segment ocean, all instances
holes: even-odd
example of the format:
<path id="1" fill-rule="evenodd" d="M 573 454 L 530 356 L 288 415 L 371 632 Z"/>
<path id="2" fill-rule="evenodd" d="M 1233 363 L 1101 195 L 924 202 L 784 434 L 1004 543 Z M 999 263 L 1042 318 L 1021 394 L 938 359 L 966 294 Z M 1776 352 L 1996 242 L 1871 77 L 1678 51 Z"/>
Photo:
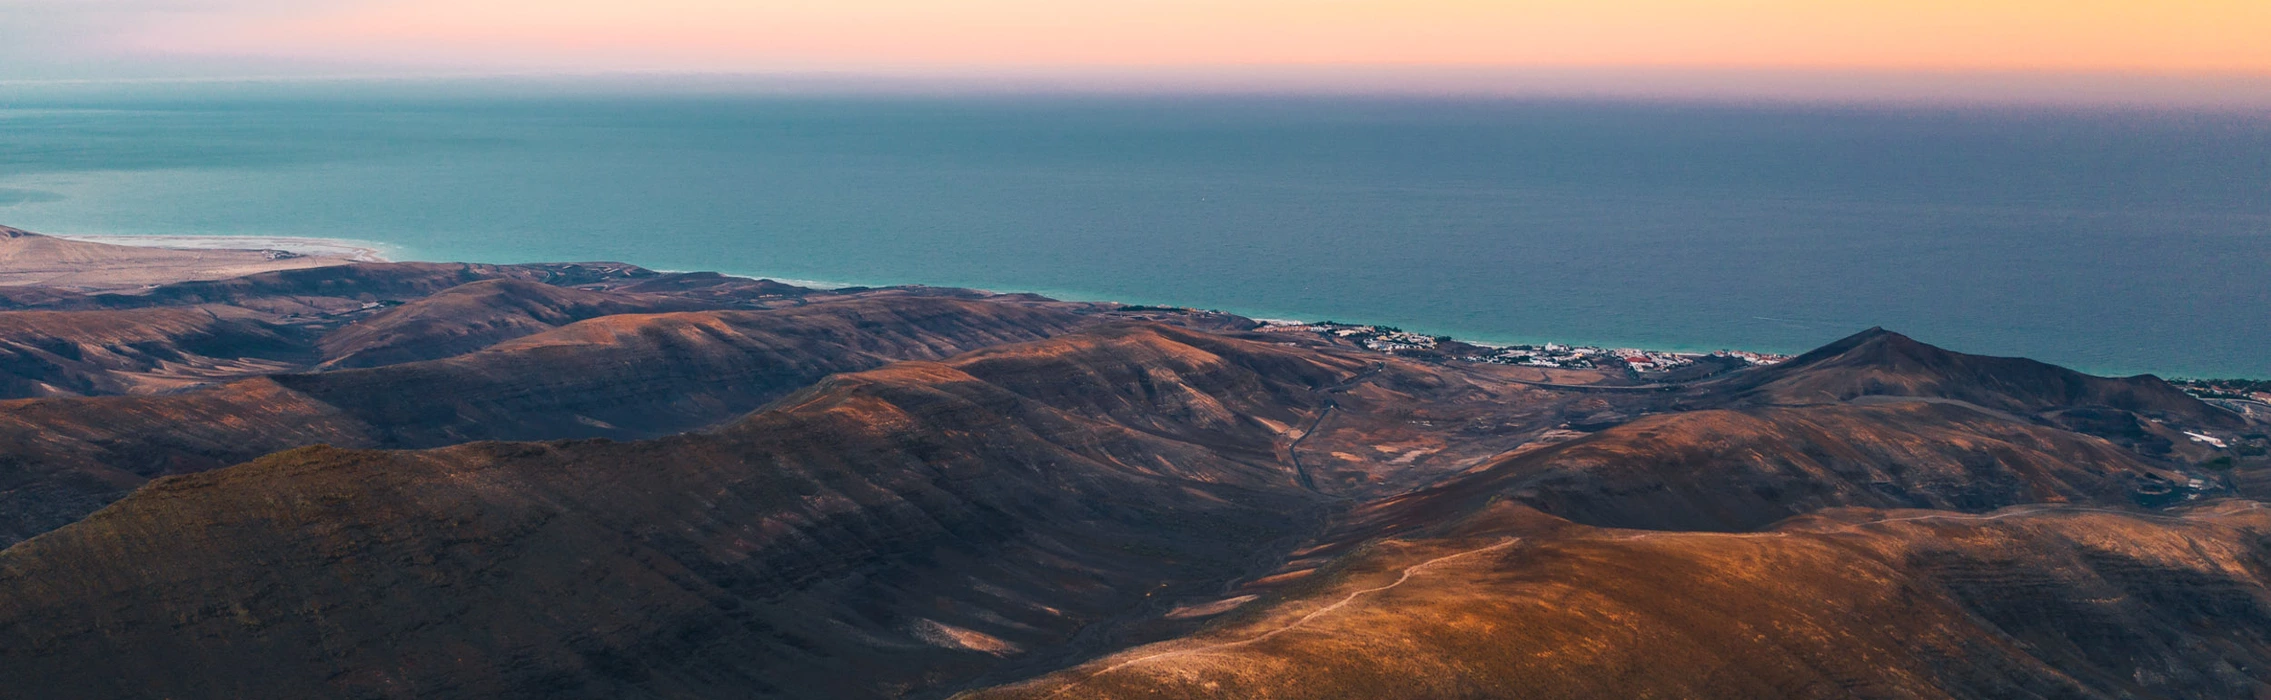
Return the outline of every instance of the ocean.
<path id="1" fill-rule="evenodd" d="M 208 235 L 327 237 L 377 242 L 395 259 L 488 261 L 618 260 L 668 270 L 706 270 L 844 285 L 928 284 L 1219 309 L 1258 317 L 1376 323 L 1494 343 L 1555 342 L 1684 350 L 1800 351 L 1875 325 L 1965 352 L 2027 356 L 2099 373 L 2271 378 L 2271 115 L 2223 112 L 1511 99 L 1125 95 L 853 96 L 438 90 L 326 86 L 0 88 L 0 224 L 60 235 Z"/>

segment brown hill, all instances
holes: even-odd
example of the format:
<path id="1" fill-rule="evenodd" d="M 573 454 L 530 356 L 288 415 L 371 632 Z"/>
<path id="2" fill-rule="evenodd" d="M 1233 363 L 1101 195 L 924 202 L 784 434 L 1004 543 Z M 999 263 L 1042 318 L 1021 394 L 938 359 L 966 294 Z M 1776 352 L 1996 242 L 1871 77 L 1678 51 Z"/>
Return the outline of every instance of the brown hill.
<path id="1" fill-rule="evenodd" d="M 1531 501 L 1590 519 L 1723 528 L 1851 501 L 1987 508 L 2003 501 L 2086 501 L 2153 471 L 2108 443 L 1949 404 L 1790 407 L 1651 417 L 1559 446 L 1523 452 L 1430 490 L 1365 508 L 1357 522 L 1294 553 L 1326 504 L 1290 456 L 1330 413 L 1375 432 L 1387 416 L 1427 416 L 1397 392 L 1466 392 L 1439 375 L 1341 353 L 1137 324 L 829 378 L 727 428 L 642 442 L 482 443 L 425 452 L 292 451 L 235 468 L 161 480 L 88 519 L 0 553 L 0 672 L 36 686 L 107 695 L 413 695 L 893 697 L 1027 675 L 1147 639 L 1174 638 L 1003 692 L 1108 697 L 1119 691 L 1207 697 L 1397 696 L 1389 678 L 1458 695 L 1550 686 L 1579 695 L 1707 690 L 1739 695 L 1934 688 L 1962 697 L 2026 690 L 2101 694 L 2127 663 L 2194 669 L 2256 660 L 2252 638 L 2210 624 L 2184 597 L 2209 594 L 2243 616 L 2264 589 L 2243 566 L 2271 525 L 2255 514 L 2219 515 L 2197 528 L 2111 514 L 1844 514 L 1748 536 L 1592 530 L 1513 504 Z M 553 345 L 651 346 L 643 337 L 727 332 L 713 314 L 672 314 L 641 331 L 588 321 L 459 359 Z M 2189 690 L 2240 687 L 2246 678 L 2189 671 L 2143 682 Z M 2122 638 L 2101 625 L 2170 613 Z M 2129 658 L 2104 656 L 2134 637 L 2157 641 Z M 2029 604 L 2093 613 L 2036 621 Z M 2071 651 L 2026 647 L 2061 634 L 2079 640 Z M 1253 608 L 1187 637 L 1201 620 L 1249 605 Z M 1475 562 L 1483 579 L 1448 577 Z M 1898 521 L 1848 527 L 1837 518 Z"/>
<path id="2" fill-rule="evenodd" d="M 258 315 L 228 306 L 107 311 L 61 312 L 35 311 L 0 312 L 0 398 L 146 393 L 178 389 L 202 382 L 291 369 L 312 358 L 314 349 L 302 334 L 263 323 Z"/>
<path id="3" fill-rule="evenodd" d="M 816 291 L 767 279 L 753 279 L 728 276 L 712 272 L 693 272 L 689 273 L 670 273 L 647 279 L 622 287 L 616 291 L 643 294 L 667 294 L 684 298 L 714 300 L 742 300 L 781 296 L 800 296 Z"/>
<path id="4" fill-rule="evenodd" d="M 186 388 L 190 385 L 311 369 L 360 368 L 453 356 L 577 321 L 617 314 L 764 307 L 763 299 L 810 291 L 763 281 L 721 277 L 704 285 L 661 285 L 656 292 L 622 293 L 604 290 L 664 280 L 649 272 L 612 264 L 487 266 L 391 263 L 348 265 L 161 286 L 134 294 L 64 295 L 15 294 L 16 306 L 41 310 L 0 314 L 0 398 L 131 393 Z"/>
<path id="5" fill-rule="evenodd" d="M 900 359 L 940 359 L 990 345 L 1034 340 L 1084 325 L 1087 319 L 1056 306 L 884 294 L 776 310 L 614 316 L 588 321 L 469 355 L 444 360 L 308 375 L 280 375 L 160 397 L 116 397 L 0 402 L 0 515 L 3 543 L 58 527 L 122 495 L 142 478 L 223 466 L 292 447 L 325 442 L 347 446 L 431 447 L 489 438 L 648 437 L 703 427 L 741 415 L 833 373 L 873 368 Z"/>
<path id="6" fill-rule="evenodd" d="M 832 373 L 869 369 L 903 359 L 941 359 L 984 346 L 1041 339 L 1085 325 L 1085 318 L 1057 306 L 997 303 L 952 298 L 885 295 L 854 297 L 783 309 L 610 316 L 584 321 L 448 359 L 371 368 L 273 377 L 281 384 L 357 416 L 380 431 L 386 446 L 423 447 L 486 439 L 635 438 L 670 433 L 733 418 Z"/>
<path id="7" fill-rule="evenodd" d="M 1829 507 L 1929 508 L 1977 512 L 2026 503 L 2091 503 L 2120 507 L 2185 498 L 2188 475 L 2148 466 L 2106 441 L 2047 427 L 2015 422 L 1968 407 L 1924 402 L 1871 406 L 1832 405 L 1687 412 L 1649 417 L 1566 443 L 1513 455 L 1441 485 L 1376 504 L 1373 516 L 1384 527 L 1436 524 L 1502 499 L 1525 504 L 1589 525 L 1656 529 L 1742 531 Z"/>
<path id="8" fill-rule="evenodd" d="M 426 452 L 291 451 L 236 468 L 162 480 L 84 521 L 0 552 L 0 672 L 18 684 L 92 696 L 300 697 L 349 695 L 894 697 L 1008 665 L 1031 652 L 1109 643 L 1113 619 L 1156 614 L 1160 600 L 1211 593 L 1297 534 L 1299 512 L 1318 502 L 1272 454 L 1276 423 L 1291 423 L 1363 366 L 1298 351 L 1156 327 L 1134 327 L 831 378 L 727 429 L 634 443 L 477 444 Z"/>
<path id="9" fill-rule="evenodd" d="M 925 288 L 815 292 L 764 281 L 594 265 L 356 265 L 159 286 L 128 295 L 0 291 L 0 302 L 44 311 L 0 313 L 0 390 L 169 394 L 0 401 L 0 543 L 34 537 L 0 552 L 0 677 L 46 696 L 940 697 L 967 687 L 1000 697 L 1890 696 L 2230 697 L 2263 689 L 2271 516 L 2240 500 L 2163 517 L 2151 511 L 2245 492 L 2256 462 L 2223 460 L 2183 429 L 2233 435 L 2252 429 L 2150 377 L 2104 380 L 2025 360 L 1966 356 L 1874 330 L 1782 364 L 1674 386 L 1568 385 L 1584 375 L 1366 352 L 1220 315 Z"/>
<path id="10" fill-rule="evenodd" d="M 84 293 L 49 287 L 27 286 L 0 286 L 0 309 L 62 308 L 79 306 L 86 296 Z"/>
<path id="11" fill-rule="evenodd" d="M 619 314 L 689 311 L 716 308 L 711 304 L 686 298 L 588 291 L 522 279 L 504 278 L 474 282 L 447 289 L 382 312 L 324 336 L 319 343 L 324 355 L 323 368 L 361 368 L 450 357 L 583 320 Z"/>
<path id="12" fill-rule="evenodd" d="M 372 445 L 368 426 L 328 406 L 266 380 L 249 380 L 190 393 L 152 396 L 126 396 L 0 401 L 0 543 L 12 544 L 76 520 L 123 496 L 154 476 L 201 471 L 236 464 L 272 452 L 310 444 Z"/>
<path id="13" fill-rule="evenodd" d="M 1869 329 L 1780 364 L 1754 369 L 1727 378 L 1714 388 L 1754 400 L 1780 404 L 1847 402 L 1867 397 L 1920 397 L 1961 401 L 2004 412 L 2029 416 L 2078 409 L 2110 409 L 2208 427 L 2237 428 L 2243 424 L 2234 414 L 2211 407 L 2151 374 L 2124 378 L 2095 377 L 2030 359 L 1981 356 L 1947 351 L 1883 329 Z"/>
<path id="14" fill-rule="evenodd" d="M 1919 400 L 1962 403 L 2032 421 L 2106 438 L 2148 458 L 2186 464 L 2215 456 L 2186 437 L 2180 428 L 2233 434 L 2253 430 L 2241 415 L 2209 405 L 2152 375 L 2123 378 L 2096 377 L 2028 359 L 1979 356 L 1948 351 L 1881 329 L 1871 329 L 1777 365 L 1739 372 L 1703 386 L 1706 402 L 1731 400 L 1738 405 L 1778 405 Z"/>
<path id="15" fill-rule="evenodd" d="M 277 271 L 218 280 L 182 282 L 155 287 L 133 294 L 97 294 L 81 302 L 104 308 L 132 308 L 223 303 L 271 313 L 307 315 L 335 314 L 360 309 L 375 302 L 402 302 L 422 298 L 459 285 L 491 279 L 521 279 L 557 285 L 628 283 L 656 276 L 654 272 L 618 263 L 576 263 L 501 265 L 461 263 L 361 263 L 320 268 Z"/>
<path id="16" fill-rule="evenodd" d="M 974 699 L 1061 698 L 1366 698 L 1519 697 L 1594 698 L 1757 698 L 2260 697 L 2271 690 L 2271 514 L 2253 502 L 2227 502 L 2172 518 L 2067 510 L 2020 509 L 1972 516 L 1928 511 L 1835 511 L 1753 535 L 1617 531 L 1575 526 L 1509 504 L 1468 529 L 1441 537 L 1379 542 L 1290 588 L 1232 592 L 1262 596 L 1200 634 L 1128 650 L 1029 682 L 971 695 Z"/>

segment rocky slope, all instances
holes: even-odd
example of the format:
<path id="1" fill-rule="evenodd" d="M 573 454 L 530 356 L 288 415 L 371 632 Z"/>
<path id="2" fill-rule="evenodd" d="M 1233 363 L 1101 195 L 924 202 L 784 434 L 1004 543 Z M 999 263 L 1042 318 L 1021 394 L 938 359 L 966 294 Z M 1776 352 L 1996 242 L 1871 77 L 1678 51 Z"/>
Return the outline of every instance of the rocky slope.
<path id="1" fill-rule="evenodd" d="M 2188 445 L 2181 434 L 2160 426 L 2168 422 L 2230 430 L 2244 426 L 2246 421 L 2232 412 L 2209 406 L 2157 377 L 2102 378 L 2023 358 L 1986 357 L 1950 352 L 1883 329 L 1871 329 L 1775 366 L 1739 374 L 1711 386 L 1712 391 L 1748 403 L 1781 404 L 1869 401 L 1909 398 L 1962 403 L 2104 437 L 2150 455 L 2161 456 Z"/>
<path id="2" fill-rule="evenodd" d="M 331 407 L 264 379 L 244 381 L 188 394 L 8 401 L 0 403 L 0 542 L 14 543 L 74 521 L 122 497 L 154 476 L 207 470 L 237 464 L 271 452 L 312 444 L 372 445 L 370 426 Z"/>
<path id="3" fill-rule="evenodd" d="M 882 294 L 776 310 L 614 316 L 587 321 L 458 358 L 325 373 L 276 375 L 157 397 L 108 397 L 0 402 L 0 537 L 9 542 L 57 527 L 123 495 L 145 478 L 218 467 L 302 445 L 430 447 L 482 439 L 637 438 L 695 429 L 733 418 L 831 374 L 871 368 L 902 359 L 939 359 L 989 345 L 1040 339 L 1087 323 L 1079 314 L 1046 305 L 982 302 L 956 298 Z"/>
<path id="4" fill-rule="evenodd" d="M 680 297 L 581 290 L 522 279 L 504 278 L 473 282 L 446 289 L 387 310 L 322 337 L 323 368 L 363 368 L 450 357 L 580 321 L 609 315 L 717 309 L 715 304 Z"/>
<path id="5" fill-rule="evenodd" d="M 0 401 L 0 571 L 0 679 L 40 697 L 1536 697 L 2243 697 L 2271 694 L 2271 514 L 2251 499 L 2271 492 L 2264 425 L 2194 400 L 2155 378 L 2100 379 L 2025 360 L 1962 355 L 1875 329 L 1780 365 L 1662 380 L 1466 363 L 1442 353 L 1382 354 L 1221 314 L 924 288 L 819 291 L 711 274 L 661 274 L 622 264 L 489 265 L 350 264 L 117 290 L 0 287 L 0 390 L 28 398 Z"/>
<path id="6" fill-rule="evenodd" d="M 206 304 L 226 304 L 287 316 L 320 316 L 363 310 L 378 304 L 415 300 L 464 284 L 497 279 L 521 279 L 562 286 L 628 284 L 658 276 L 654 272 L 618 263 L 576 263 L 513 265 L 414 263 L 369 263 L 279 271 L 211 281 L 190 281 L 154 287 L 133 293 L 107 293 L 88 296 L 75 304 L 104 308 L 133 308 Z"/>
<path id="7" fill-rule="evenodd" d="M 952 681 L 1076 638 L 1161 596 L 1207 594 L 1301 524 L 1295 515 L 1321 501 L 1272 458 L 1273 423 L 1294 423 L 1324 388 L 1355 375 L 1360 365 L 1156 327 L 1135 327 L 836 377 L 722 430 L 635 443 L 478 444 L 427 452 L 288 451 L 235 469 L 165 479 L 81 522 L 0 553 L 0 665 L 14 682 L 99 696 L 296 697 L 342 695 L 890 697 Z"/>
<path id="8" fill-rule="evenodd" d="M 209 381 L 290 370 L 312 359 L 315 351 L 305 334 L 266 322 L 256 314 L 231 307 L 182 307 L 112 311 L 55 312 L 45 311 L 0 311 L 0 398 L 156 393 L 184 388 Z"/>
<path id="9" fill-rule="evenodd" d="M 1429 695 L 1812 695 L 2202 694 L 2254 688 L 2263 647 L 2247 621 L 2262 615 L 2265 519 L 2251 502 L 2223 502 L 2172 521 L 2125 502 L 2128 481 L 2166 472 L 2103 440 L 1946 403 L 1796 406 L 1672 413 L 1484 462 L 1413 494 L 1353 502 L 1307 475 L 1299 445 L 1340 412 L 1354 437 L 1452 410 L 1474 388 L 1401 360 L 1137 323 L 831 377 L 724 428 L 640 442 L 480 443 L 420 452 L 295 449 L 230 469 L 162 479 L 89 518 L 0 553 L 0 669 L 36 685 L 104 696 L 329 695 L 928 697 L 1002 682 L 1001 697 L 1362 697 Z M 640 330 L 588 321 L 453 360 L 402 365 L 427 371 L 550 346 L 592 353 L 714 335 L 736 349 L 793 347 L 777 329 L 796 314 L 883 321 L 827 303 L 774 311 L 763 338 L 713 312 L 631 317 L 669 321 Z M 1743 531 L 1795 513 L 1799 518 L 1751 533 L 1608 530 L 1580 523 Z M 346 409 L 358 426 L 420 423 Z M 1546 402 L 1555 415 L 1596 415 L 1602 407 Z M 1870 511 L 1850 505 L 1935 506 L 1935 511 Z M 1001 302 L 906 298 L 933 307 Z M 861 324 L 812 326 L 824 338 Z M 890 316 L 895 328 L 940 323 Z"/>
<path id="10" fill-rule="evenodd" d="M 974 698 L 1377 698 L 1381 697 L 1754 698 L 2260 697 L 2271 684 L 2271 544 L 2271 514 L 2252 502 L 2213 503 L 2171 518 L 2083 510 L 2021 508 L 1982 516 L 1925 511 L 1835 510 L 1753 534 L 1643 532 L 1582 527 L 1510 504 L 1437 536 L 1379 541 L 1296 586 L 1270 592 L 1197 635 L 1124 651 L 1060 673 L 970 696 Z"/>
<path id="11" fill-rule="evenodd" d="M 1453 482 L 1376 503 L 1371 511 L 1384 523 L 1435 523 L 1459 511 L 1497 501 L 1517 502 L 1590 525 L 1675 530 L 1746 531 L 1828 507 L 1930 508 L 1973 513 L 2024 503 L 2086 503 L 2117 507 L 2166 498 L 2192 478 L 2183 472 L 2149 466 L 2115 445 L 2087 436 L 2003 419 L 1967 407 L 1925 403 L 1695 411 L 1649 417 L 1576 440 L 1492 462 Z"/>
<path id="12" fill-rule="evenodd" d="M 384 446 L 421 447 L 485 439 L 636 438 L 684 430 L 737 416 L 832 373 L 861 370 L 904 359 L 940 359 L 988 345 L 1035 340 L 1085 325 L 1085 317 L 1060 307 L 901 295 L 876 295 L 770 310 L 616 315 L 584 321 L 451 358 L 376 368 L 275 376 L 274 381 L 357 416 L 382 431 Z"/>

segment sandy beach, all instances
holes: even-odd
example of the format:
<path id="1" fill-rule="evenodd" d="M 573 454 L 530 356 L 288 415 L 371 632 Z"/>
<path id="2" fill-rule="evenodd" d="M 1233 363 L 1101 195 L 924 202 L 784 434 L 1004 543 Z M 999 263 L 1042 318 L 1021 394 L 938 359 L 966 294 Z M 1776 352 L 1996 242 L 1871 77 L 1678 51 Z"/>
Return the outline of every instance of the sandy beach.
<path id="1" fill-rule="evenodd" d="M 178 250 L 227 250 L 248 251 L 277 250 L 313 257 L 339 258 L 357 262 L 389 262 L 377 243 L 344 239 L 305 237 L 216 236 L 185 235 L 159 236 L 88 235 L 60 235 L 54 237 L 69 240 L 124 246 L 160 248 Z"/>
<path id="2" fill-rule="evenodd" d="M 87 292 L 128 291 L 183 281 L 225 279 L 271 271 L 340 265 L 383 260 L 376 248 L 356 243 L 321 239 L 174 236 L 156 237 L 92 236 L 56 237 L 0 226 L 0 286 L 39 286 Z"/>

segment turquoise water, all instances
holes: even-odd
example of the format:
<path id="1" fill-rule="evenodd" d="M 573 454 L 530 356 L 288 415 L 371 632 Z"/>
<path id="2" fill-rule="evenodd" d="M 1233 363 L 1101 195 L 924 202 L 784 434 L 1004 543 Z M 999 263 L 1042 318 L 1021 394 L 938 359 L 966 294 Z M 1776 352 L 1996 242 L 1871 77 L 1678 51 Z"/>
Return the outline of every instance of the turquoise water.
<path id="1" fill-rule="evenodd" d="M 138 92 L 136 88 L 0 93 L 0 223 L 57 234 L 209 234 L 338 237 L 377 241 L 404 259 L 511 261 L 598 259 L 846 284 L 922 283 L 1223 309 L 1257 316 L 1373 322 L 1490 341 L 1555 341 L 1678 349 L 1801 350 L 1876 324 L 1965 351 L 2031 356 L 2098 372 L 2271 377 L 2271 115 L 1339 98 L 873 97 L 470 94 L 278 86 L 258 90 Z"/>

